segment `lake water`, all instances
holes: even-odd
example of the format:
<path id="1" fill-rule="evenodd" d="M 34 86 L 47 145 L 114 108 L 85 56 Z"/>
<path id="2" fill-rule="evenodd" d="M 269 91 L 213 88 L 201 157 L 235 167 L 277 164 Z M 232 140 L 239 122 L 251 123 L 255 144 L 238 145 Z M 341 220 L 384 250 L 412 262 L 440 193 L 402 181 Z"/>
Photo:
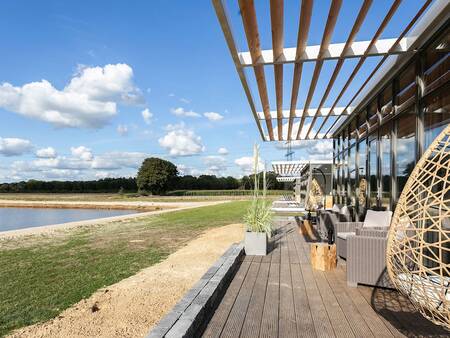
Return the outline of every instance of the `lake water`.
<path id="1" fill-rule="evenodd" d="M 123 215 L 138 213 L 134 210 L 110 210 L 88 209 L 62 209 L 40 208 L 0 208 L 0 231 L 14 230 L 18 229 L 71 222 Z"/>

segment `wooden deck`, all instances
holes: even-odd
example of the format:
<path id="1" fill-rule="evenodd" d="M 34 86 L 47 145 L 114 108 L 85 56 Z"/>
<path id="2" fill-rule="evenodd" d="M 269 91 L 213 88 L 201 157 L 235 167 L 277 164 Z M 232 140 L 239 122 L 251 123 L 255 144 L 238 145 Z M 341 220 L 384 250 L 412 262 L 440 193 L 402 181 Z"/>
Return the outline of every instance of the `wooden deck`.
<path id="1" fill-rule="evenodd" d="M 268 256 L 260 257 L 246 255 L 219 306 L 213 315 L 202 337 L 355 337 L 449 337 L 448 332 L 426 320 L 416 311 L 408 300 L 395 291 L 361 286 L 351 288 L 346 286 L 345 264 L 340 263 L 335 271 L 323 272 L 312 269 L 309 258 L 310 238 L 306 238 L 299 234 L 295 218 L 278 218 L 279 227 L 276 235 L 273 239 L 273 249 Z"/>

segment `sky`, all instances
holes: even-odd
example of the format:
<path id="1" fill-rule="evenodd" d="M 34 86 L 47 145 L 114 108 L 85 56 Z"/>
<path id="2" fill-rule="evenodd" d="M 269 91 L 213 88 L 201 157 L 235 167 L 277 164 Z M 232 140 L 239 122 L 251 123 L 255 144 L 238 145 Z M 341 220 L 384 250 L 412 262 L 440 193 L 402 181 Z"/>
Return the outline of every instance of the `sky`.
<path id="1" fill-rule="evenodd" d="M 269 169 L 271 160 L 283 160 L 286 151 L 283 143 L 262 142 L 210 0 L 94 1 L 32 1 L 17 0 L 0 3 L 0 29 L 2 33 L 2 51 L 0 55 L 0 183 L 32 179 L 53 180 L 83 180 L 109 177 L 134 176 L 143 159 L 150 156 L 163 158 L 175 163 L 182 174 L 210 174 L 239 177 L 251 171 L 253 144 L 260 144 L 263 161 Z M 395 38 L 424 1 L 405 0 L 381 38 Z M 359 7 L 361 0 L 346 0 L 342 8 L 332 42 L 345 42 Z M 331 158 L 332 144 L 328 141 L 294 143 L 294 159 Z M 365 24 L 357 36 L 357 40 L 370 40 L 392 0 L 375 0 Z M 300 1 L 286 0 L 285 5 L 285 47 L 296 46 Z M 308 45 L 320 44 L 330 1 L 315 1 Z M 269 1 L 255 0 L 263 49 L 271 49 Z M 239 50 L 248 51 L 236 0 L 227 3 Z M 310 107 L 317 106 L 335 65 L 335 61 L 326 61 Z M 345 105 L 379 58 L 369 59 L 340 102 Z M 357 61 L 347 60 L 326 104 L 330 106 Z M 314 66 L 309 62 L 305 66 L 297 105 L 302 109 Z M 253 74 L 247 71 L 257 109 L 261 110 Z M 292 64 L 285 67 L 285 89 L 292 84 Z M 275 107 L 275 89 L 268 85 L 271 107 Z M 273 70 L 267 66 L 266 75 L 268 83 L 273 85 Z M 289 104 L 290 92 L 286 89 L 284 102 Z"/>

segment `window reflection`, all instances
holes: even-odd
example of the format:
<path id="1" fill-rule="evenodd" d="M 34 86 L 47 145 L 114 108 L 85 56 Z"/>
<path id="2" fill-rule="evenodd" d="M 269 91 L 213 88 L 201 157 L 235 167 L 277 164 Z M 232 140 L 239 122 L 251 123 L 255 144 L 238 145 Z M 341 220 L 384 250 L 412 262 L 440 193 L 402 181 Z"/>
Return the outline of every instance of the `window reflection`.
<path id="1" fill-rule="evenodd" d="M 390 136 L 392 128 L 392 123 L 386 123 L 381 129 L 381 187 L 382 191 L 381 200 L 381 206 L 387 208 L 385 209 L 390 209 L 391 187 L 391 138 Z"/>
<path id="2" fill-rule="evenodd" d="M 405 185 L 407 180 L 415 165 L 415 143 L 416 117 L 413 111 L 408 111 L 400 116 L 397 122 L 397 132 L 396 155 L 397 153 L 396 162 L 396 169 L 397 191 L 397 200 L 400 195 Z"/>

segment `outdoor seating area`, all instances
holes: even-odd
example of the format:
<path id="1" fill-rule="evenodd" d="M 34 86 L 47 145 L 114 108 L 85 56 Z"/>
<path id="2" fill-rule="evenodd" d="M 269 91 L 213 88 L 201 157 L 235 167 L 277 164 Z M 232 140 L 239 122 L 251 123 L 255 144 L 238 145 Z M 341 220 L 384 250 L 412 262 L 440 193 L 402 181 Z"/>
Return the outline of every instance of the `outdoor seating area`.
<path id="1" fill-rule="evenodd" d="M 395 290 L 360 285 L 356 288 L 348 287 L 346 280 L 347 263 L 340 259 L 336 268 L 325 272 L 313 269 L 310 260 L 310 237 L 299 234 L 300 218 L 278 216 L 275 220 L 277 228 L 276 234 L 271 240 L 271 252 L 265 256 L 245 256 L 235 276 L 203 333 L 203 337 L 376 337 L 426 337 L 447 336 L 448 332 L 422 317 L 407 298 Z"/>

